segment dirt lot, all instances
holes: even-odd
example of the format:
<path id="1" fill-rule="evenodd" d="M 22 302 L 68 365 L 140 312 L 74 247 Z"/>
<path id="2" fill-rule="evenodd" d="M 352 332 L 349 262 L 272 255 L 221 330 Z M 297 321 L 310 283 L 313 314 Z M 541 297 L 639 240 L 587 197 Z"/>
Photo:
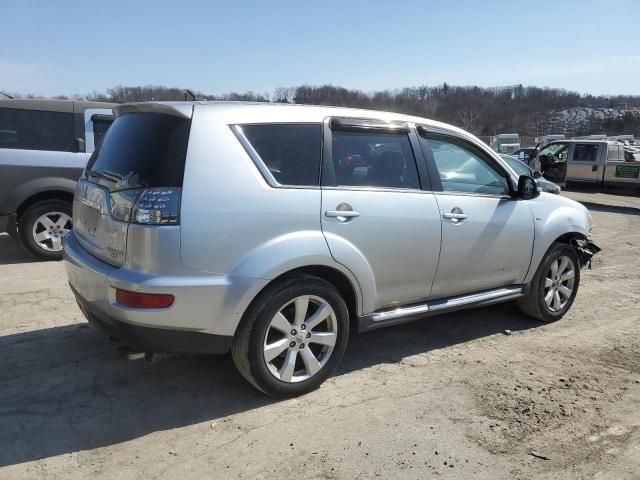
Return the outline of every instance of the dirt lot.
<path id="1" fill-rule="evenodd" d="M 184 357 L 149 363 L 142 361 L 128 363 L 82 319 L 68 288 L 62 264 L 30 262 L 5 234 L 0 236 L 0 479 L 62 478 L 324 478 L 590 478 L 607 479 L 640 478 L 640 199 L 602 195 L 568 194 L 589 204 L 596 222 L 595 241 L 605 249 L 595 260 L 592 271 L 584 271 L 580 291 L 572 311 L 559 323 L 542 325 L 523 316 L 512 304 L 453 314 L 353 337 L 339 372 L 316 392 L 295 400 L 273 401 L 258 394 L 238 376 L 229 357 Z"/>

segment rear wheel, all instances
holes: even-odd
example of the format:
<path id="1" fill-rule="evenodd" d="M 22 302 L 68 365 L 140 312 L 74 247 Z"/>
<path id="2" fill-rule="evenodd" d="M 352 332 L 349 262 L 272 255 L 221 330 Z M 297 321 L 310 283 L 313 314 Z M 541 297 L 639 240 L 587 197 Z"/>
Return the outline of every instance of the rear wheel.
<path id="1" fill-rule="evenodd" d="M 336 289 L 323 279 L 307 275 L 298 275 L 279 282 L 269 287 L 251 304 L 239 326 L 232 345 L 232 355 L 239 372 L 257 388 L 267 394 L 276 397 L 294 396 L 306 393 L 318 387 L 332 372 L 342 357 L 348 340 L 349 318 L 346 304 Z"/>
<path id="2" fill-rule="evenodd" d="M 19 234 L 22 245 L 30 254 L 43 259 L 62 259 L 62 238 L 72 229 L 72 207 L 70 203 L 60 200 L 46 200 L 37 203 L 28 208 L 19 218 Z"/>
<path id="3" fill-rule="evenodd" d="M 561 243 L 554 243 L 548 251 L 540 265 L 529 287 L 527 294 L 518 301 L 518 305 L 524 313 L 534 318 L 547 322 L 556 321 L 563 317 L 572 305 L 578 290 L 580 279 L 579 259 L 575 251 L 571 246 Z"/>

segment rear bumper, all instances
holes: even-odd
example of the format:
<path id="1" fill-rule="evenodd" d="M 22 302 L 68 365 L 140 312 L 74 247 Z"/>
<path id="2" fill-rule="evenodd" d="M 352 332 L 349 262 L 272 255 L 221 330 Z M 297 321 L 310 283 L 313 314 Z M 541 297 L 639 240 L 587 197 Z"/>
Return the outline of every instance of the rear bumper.
<path id="1" fill-rule="evenodd" d="M 221 353 L 228 351 L 233 336 L 253 292 L 262 288 L 264 280 L 225 275 L 207 274 L 184 268 L 171 274 L 149 273 L 124 267 L 116 267 L 93 256 L 79 244 L 72 231 L 64 240 L 64 263 L 69 283 L 85 315 L 93 323 L 113 336 L 138 349 L 158 353 L 166 352 Z M 137 292 L 172 294 L 176 299 L 169 308 L 147 309 L 130 308 L 116 302 L 116 288 Z M 180 253 L 172 250 L 167 256 Z"/>
<path id="2" fill-rule="evenodd" d="M 123 322 L 108 316 L 88 305 L 76 290 L 72 288 L 79 306 L 83 314 L 95 329 L 103 333 L 108 337 L 118 340 L 139 351 L 158 353 L 196 353 L 223 354 L 230 350 L 233 336 L 225 336 L 192 331 L 163 329 L 141 326 Z"/>

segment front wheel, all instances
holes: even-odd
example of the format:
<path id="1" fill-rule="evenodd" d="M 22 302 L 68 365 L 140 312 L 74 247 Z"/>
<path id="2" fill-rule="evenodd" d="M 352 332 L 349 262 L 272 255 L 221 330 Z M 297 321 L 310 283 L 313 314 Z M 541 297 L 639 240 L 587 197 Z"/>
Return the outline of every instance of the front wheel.
<path id="1" fill-rule="evenodd" d="M 578 256 L 572 247 L 563 243 L 554 243 L 548 251 L 535 274 L 526 295 L 518 300 L 518 305 L 522 312 L 532 317 L 547 322 L 557 321 L 564 316 L 571 306 L 577 293 L 580 281 L 580 270 Z"/>
<path id="2" fill-rule="evenodd" d="M 339 292 L 329 283 L 320 278 L 308 275 L 297 275 L 269 286 L 250 306 L 237 330 L 232 346 L 232 355 L 239 372 L 257 388 L 270 396 L 287 397 L 303 394 L 315 389 L 330 375 L 340 360 L 347 345 L 349 330 L 349 319 L 347 307 Z"/>

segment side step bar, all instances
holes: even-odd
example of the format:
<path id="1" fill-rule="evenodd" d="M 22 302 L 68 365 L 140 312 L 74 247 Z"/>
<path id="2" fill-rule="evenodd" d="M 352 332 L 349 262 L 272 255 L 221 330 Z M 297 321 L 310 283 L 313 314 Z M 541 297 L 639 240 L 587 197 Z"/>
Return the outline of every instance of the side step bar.
<path id="1" fill-rule="evenodd" d="M 379 311 L 360 317 L 359 322 L 359 332 L 407 322 L 428 316 L 462 309 L 496 304 L 516 299 L 524 295 L 526 286 L 520 285 L 514 285 L 472 294 L 431 301 L 420 304 Z"/>

